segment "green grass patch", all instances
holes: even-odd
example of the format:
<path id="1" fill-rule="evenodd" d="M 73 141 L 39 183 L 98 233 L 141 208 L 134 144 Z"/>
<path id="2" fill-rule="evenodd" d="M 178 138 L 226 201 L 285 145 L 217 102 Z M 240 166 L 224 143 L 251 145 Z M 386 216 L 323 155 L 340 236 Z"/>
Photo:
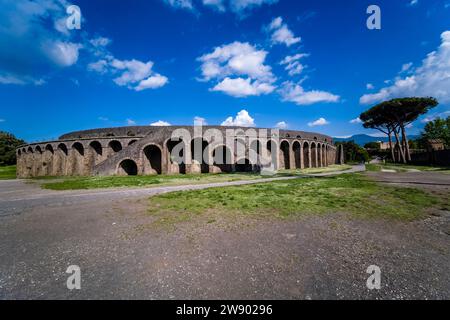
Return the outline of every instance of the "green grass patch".
<path id="1" fill-rule="evenodd" d="M 154 224 L 171 225 L 180 222 L 189 221 L 197 217 L 205 217 L 207 222 L 226 217 L 241 216 L 286 218 L 303 216 L 310 214 L 321 214 L 342 212 L 362 217 L 375 217 L 390 218 L 402 220 L 413 220 L 424 216 L 426 209 L 435 206 L 443 206 L 450 207 L 448 201 L 415 188 L 404 188 L 381 185 L 371 181 L 359 174 L 344 174 L 339 176 L 323 178 L 305 178 L 241 186 L 217 188 L 192 191 L 168 193 L 150 198 L 148 213 L 156 218 Z"/>
<path id="2" fill-rule="evenodd" d="M 381 171 L 382 169 L 389 170 L 394 170 L 397 172 L 422 171 L 429 172 L 436 172 L 449 174 L 450 172 L 450 167 L 446 167 L 424 166 L 418 166 L 414 165 L 402 164 L 387 163 L 385 164 L 367 164 L 365 168 L 369 171 Z"/>
<path id="3" fill-rule="evenodd" d="M 16 165 L 12 165 L 10 166 L 0 166 L 0 178 L 1 180 L 8 179 L 16 179 Z"/>
<path id="4" fill-rule="evenodd" d="M 338 172 L 348 170 L 352 168 L 352 166 L 350 165 L 331 165 L 327 167 L 315 168 L 298 169 L 292 170 L 281 170 L 280 169 L 279 174 L 289 174 L 293 175 L 300 174 L 315 174 L 333 172 Z"/>
<path id="5" fill-rule="evenodd" d="M 41 182 L 44 189 L 59 190 L 71 190 L 88 189 L 107 188 L 130 187 L 146 187 L 166 185 L 200 184 L 204 183 L 225 182 L 260 179 L 265 177 L 258 174 L 235 173 L 237 174 L 202 174 L 172 175 L 131 176 L 106 176 L 58 178 L 52 177 L 58 181 L 44 181 L 50 178 L 42 179 L 36 179 L 36 181 Z"/>
<path id="6" fill-rule="evenodd" d="M 41 184 L 44 189 L 59 190 L 74 190 L 89 189 L 108 188 L 131 187 L 145 187 L 169 185 L 177 185 L 196 184 L 220 182 L 229 182 L 243 180 L 250 180 L 277 177 L 290 176 L 317 173 L 347 170 L 352 167 L 347 165 L 334 165 L 326 168 L 315 168 L 300 170 L 280 170 L 277 174 L 270 176 L 265 176 L 255 173 L 234 173 L 212 174 L 164 175 L 140 176 L 104 176 L 82 177 L 38 177 L 30 180 Z"/>

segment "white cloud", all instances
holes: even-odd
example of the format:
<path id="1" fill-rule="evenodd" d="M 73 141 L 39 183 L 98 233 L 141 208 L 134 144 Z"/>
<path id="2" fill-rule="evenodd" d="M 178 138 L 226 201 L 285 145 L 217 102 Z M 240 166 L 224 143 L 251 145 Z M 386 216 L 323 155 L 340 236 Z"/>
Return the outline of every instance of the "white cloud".
<path id="1" fill-rule="evenodd" d="M 273 4 L 278 2 L 278 0 L 229 0 L 230 4 L 229 4 L 232 11 L 239 14 L 243 14 L 248 11 L 257 7 L 259 7 L 265 4 L 269 4 L 267 5 Z"/>
<path id="2" fill-rule="evenodd" d="M 450 103 L 450 31 L 446 31 L 441 34 L 441 44 L 437 50 L 430 53 L 427 56 L 422 62 L 421 66 L 417 68 L 409 75 L 403 78 L 400 77 L 396 78 L 392 85 L 387 87 L 382 88 L 379 92 L 372 94 L 365 94 L 360 99 L 360 104 L 370 104 L 379 102 L 383 100 L 400 97 L 411 96 L 432 96 L 438 99 L 440 103 Z"/>
<path id="3" fill-rule="evenodd" d="M 272 84 L 276 79 L 271 70 L 271 67 L 264 64 L 267 54 L 265 50 L 258 50 L 253 46 L 248 43 L 235 42 L 215 48 L 212 52 L 199 57 L 198 60 L 202 63 L 201 68 L 203 78 L 199 81 L 209 81 L 214 80 L 219 82 L 210 90 L 215 91 L 220 91 L 235 97 L 242 97 L 265 94 L 272 92 L 275 88 Z"/>
<path id="4" fill-rule="evenodd" d="M 439 118 L 445 118 L 449 116 L 450 116 L 450 111 L 444 111 L 444 112 L 432 114 L 433 115 L 428 115 L 420 121 L 423 123 L 427 123 L 435 120 Z"/>
<path id="5" fill-rule="evenodd" d="M 99 37 L 89 40 L 90 44 L 91 44 L 95 47 L 104 47 L 110 44 L 111 42 L 111 40 L 105 37 Z"/>
<path id="6" fill-rule="evenodd" d="M 368 90 L 373 90 L 375 88 L 373 84 L 370 83 L 366 84 L 367 91 Z"/>
<path id="7" fill-rule="evenodd" d="M 280 63 L 280 65 L 285 65 L 285 70 L 289 72 L 287 73 L 291 76 L 301 74 L 305 67 L 304 65 L 299 62 L 300 59 L 309 55 L 307 54 L 297 54 L 293 56 L 286 56 Z"/>
<path id="8" fill-rule="evenodd" d="M 262 82 L 256 81 L 252 82 L 250 78 L 245 79 L 241 78 L 229 79 L 231 78 L 225 78 L 222 82 L 218 83 L 211 91 L 220 91 L 234 97 L 239 97 L 256 96 L 268 94 L 274 91 L 275 87 L 270 84 Z"/>
<path id="9" fill-rule="evenodd" d="M 271 40 L 272 44 L 284 44 L 288 47 L 301 41 L 301 37 L 296 37 L 293 33 L 283 21 L 281 17 L 278 17 L 273 20 L 267 28 L 268 31 L 271 32 Z"/>
<path id="10" fill-rule="evenodd" d="M 400 72 L 402 73 L 408 71 L 413 65 L 413 63 L 411 62 L 409 63 L 403 64 Z"/>
<path id="11" fill-rule="evenodd" d="M 154 74 L 156 75 L 151 76 L 146 79 L 140 81 L 138 85 L 133 90 L 140 91 L 147 89 L 154 89 L 162 87 L 168 83 L 168 78 L 159 74 Z"/>
<path id="12" fill-rule="evenodd" d="M 420 2 L 418 0 L 411 0 L 408 5 L 408 6 L 412 6 L 410 7 L 415 6 Z"/>
<path id="13" fill-rule="evenodd" d="M 275 126 L 276 128 L 281 129 L 286 129 L 288 128 L 288 124 L 284 121 L 280 121 L 282 122 L 278 122 Z"/>
<path id="14" fill-rule="evenodd" d="M 144 62 L 135 59 L 129 60 L 120 60 L 115 58 L 108 53 L 104 58 L 88 65 L 88 70 L 103 74 L 109 73 L 113 75 L 121 74 L 112 80 L 119 86 L 125 86 L 136 91 L 140 91 L 148 89 L 154 89 L 162 87 L 168 83 L 169 81 L 167 77 L 157 73 L 154 73 L 153 68 L 154 63 L 152 61 Z"/>
<path id="15" fill-rule="evenodd" d="M 279 92 L 281 96 L 283 101 L 287 101 L 296 103 L 298 105 L 309 105 L 317 103 L 334 103 L 339 101 L 340 97 L 329 92 L 316 90 L 306 91 L 304 89 L 301 85 L 289 81 L 284 82 Z"/>
<path id="16" fill-rule="evenodd" d="M 272 4 L 278 2 L 278 0 L 202 0 L 202 4 L 208 7 L 214 8 L 219 12 L 226 12 L 228 8 L 232 12 L 237 14 L 241 17 L 246 15 L 250 11 L 265 4 Z M 193 0 L 162 0 L 167 4 L 175 8 L 188 10 L 194 12 L 196 11 Z"/>
<path id="17" fill-rule="evenodd" d="M 0 13 L 0 74 L 3 79 L 2 84 L 24 85 L 29 84 L 40 85 L 44 83 L 39 80 L 57 72 L 61 68 L 72 66 L 78 61 L 79 50 L 83 45 L 72 40 L 73 34 L 63 29 L 62 19 L 67 18 L 66 10 L 67 2 L 63 0 L 16 0 L 14 1 L 2 1 Z"/>
<path id="18" fill-rule="evenodd" d="M 203 0 L 203 4 L 207 6 L 209 6 L 219 11 L 220 12 L 225 12 L 226 10 L 224 0 Z"/>
<path id="19" fill-rule="evenodd" d="M 225 126 L 229 126 L 250 127 L 255 127 L 254 119 L 252 118 L 246 110 L 243 110 L 239 111 L 234 119 L 230 116 L 220 125 Z"/>
<path id="20" fill-rule="evenodd" d="M 136 122 L 135 121 L 131 119 L 127 119 L 126 122 L 128 126 L 135 126 L 136 124 Z"/>
<path id="21" fill-rule="evenodd" d="M 101 74 L 108 72 L 108 65 L 109 65 L 108 61 L 102 59 L 95 62 L 89 63 L 87 67 L 89 71 L 94 71 Z"/>
<path id="22" fill-rule="evenodd" d="M 106 117 L 101 116 L 97 118 L 99 119 L 98 120 L 104 121 L 108 121 L 110 120 Z"/>
<path id="23" fill-rule="evenodd" d="M 204 126 L 208 125 L 208 124 L 205 118 L 199 117 L 200 116 L 195 116 L 194 119 L 194 125 L 200 125 Z"/>
<path id="24" fill-rule="evenodd" d="M 309 122 L 308 125 L 310 127 L 318 126 L 322 126 L 330 124 L 330 122 L 329 122 L 324 118 L 322 117 L 312 122 Z"/>
<path id="25" fill-rule="evenodd" d="M 187 9 L 191 10 L 194 8 L 193 5 L 192 0 L 164 0 L 166 3 L 175 8 Z"/>
<path id="26" fill-rule="evenodd" d="M 56 41 L 56 42 L 46 44 L 48 52 L 48 54 L 55 63 L 60 66 L 65 67 L 71 66 L 77 62 L 79 54 L 79 49 L 83 47 L 79 44 L 67 42 Z"/>
<path id="27" fill-rule="evenodd" d="M 0 122 L 5 122 L 7 120 L 4 119 L 0 119 Z"/>
<path id="28" fill-rule="evenodd" d="M 150 124 L 150 126 L 171 126 L 171 124 L 165 121 L 160 120 L 156 122 Z"/>
<path id="29" fill-rule="evenodd" d="M 351 122 L 349 123 L 354 124 L 359 124 L 363 123 L 361 119 L 358 117 L 349 121 Z"/>

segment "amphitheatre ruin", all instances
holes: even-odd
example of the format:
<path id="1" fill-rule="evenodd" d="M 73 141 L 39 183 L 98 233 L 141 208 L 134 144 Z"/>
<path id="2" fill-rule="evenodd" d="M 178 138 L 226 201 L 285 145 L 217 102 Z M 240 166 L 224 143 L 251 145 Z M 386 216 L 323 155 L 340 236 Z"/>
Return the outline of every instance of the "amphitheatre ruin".
<path id="1" fill-rule="evenodd" d="M 299 131 L 213 126 L 170 126 L 164 127 L 142 126 L 105 128 L 72 132 L 62 135 L 58 140 L 34 143 L 21 146 L 17 149 L 17 177 L 22 178 L 44 176 L 145 175 L 199 173 L 245 172 L 259 172 L 265 167 L 270 167 L 275 170 L 323 167 L 340 162 L 337 150 L 331 137 L 316 133 Z M 179 155 L 174 157 L 174 150 Z"/>

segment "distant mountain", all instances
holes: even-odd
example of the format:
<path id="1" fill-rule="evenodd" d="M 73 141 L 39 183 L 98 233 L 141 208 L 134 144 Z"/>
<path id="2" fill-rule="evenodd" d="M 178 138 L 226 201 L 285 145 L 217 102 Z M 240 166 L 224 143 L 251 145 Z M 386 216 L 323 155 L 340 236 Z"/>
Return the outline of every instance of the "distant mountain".
<path id="1" fill-rule="evenodd" d="M 340 142 L 353 141 L 357 144 L 361 146 L 363 146 L 367 143 L 371 142 L 375 142 L 380 141 L 385 142 L 389 141 L 387 137 L 373 137 L 369 135 L 363 134 L 359 134 L 346 138 L 339 138 L 335 137 L 332 139 L 336 142 Z M 409 134 L 408 139 L 415 139 L 419 137 L 418 135 L 410 135 Z"/>

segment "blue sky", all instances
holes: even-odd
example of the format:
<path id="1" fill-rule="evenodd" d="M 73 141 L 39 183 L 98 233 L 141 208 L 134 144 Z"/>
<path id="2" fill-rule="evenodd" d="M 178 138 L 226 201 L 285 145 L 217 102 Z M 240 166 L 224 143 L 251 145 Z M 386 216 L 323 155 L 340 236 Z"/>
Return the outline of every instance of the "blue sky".
<path id="1" fill-rule="evenodd" d="M 450 0 L 340 1 L 238 0 L 138 0 L 130 1 L 0 0 L 0 130 L 9 131 L 29 141 L 52 139 L 68 131 L 110 126 L 162 124 L 192 124 L 196 117 L 212 125 L 228 124 L 285 128 L 312 131 L 338 136 L 376 132 L 363 129 L 357 118 L 361 112 L 381 100 L 404 96 L 435 96 L 440 102 L 439 107 L 413 124 L 409 133 L 417 134 L 428 120 L 450 114 Z M 80 30 L 70 30 L 65 26 L 68 15 L 65 11 L 71 3 L 80 7 L 82 17 Z M 366 26 L 367 6 L 377 4 L 381 10 L 381 30 L 369 30 Z"/>

